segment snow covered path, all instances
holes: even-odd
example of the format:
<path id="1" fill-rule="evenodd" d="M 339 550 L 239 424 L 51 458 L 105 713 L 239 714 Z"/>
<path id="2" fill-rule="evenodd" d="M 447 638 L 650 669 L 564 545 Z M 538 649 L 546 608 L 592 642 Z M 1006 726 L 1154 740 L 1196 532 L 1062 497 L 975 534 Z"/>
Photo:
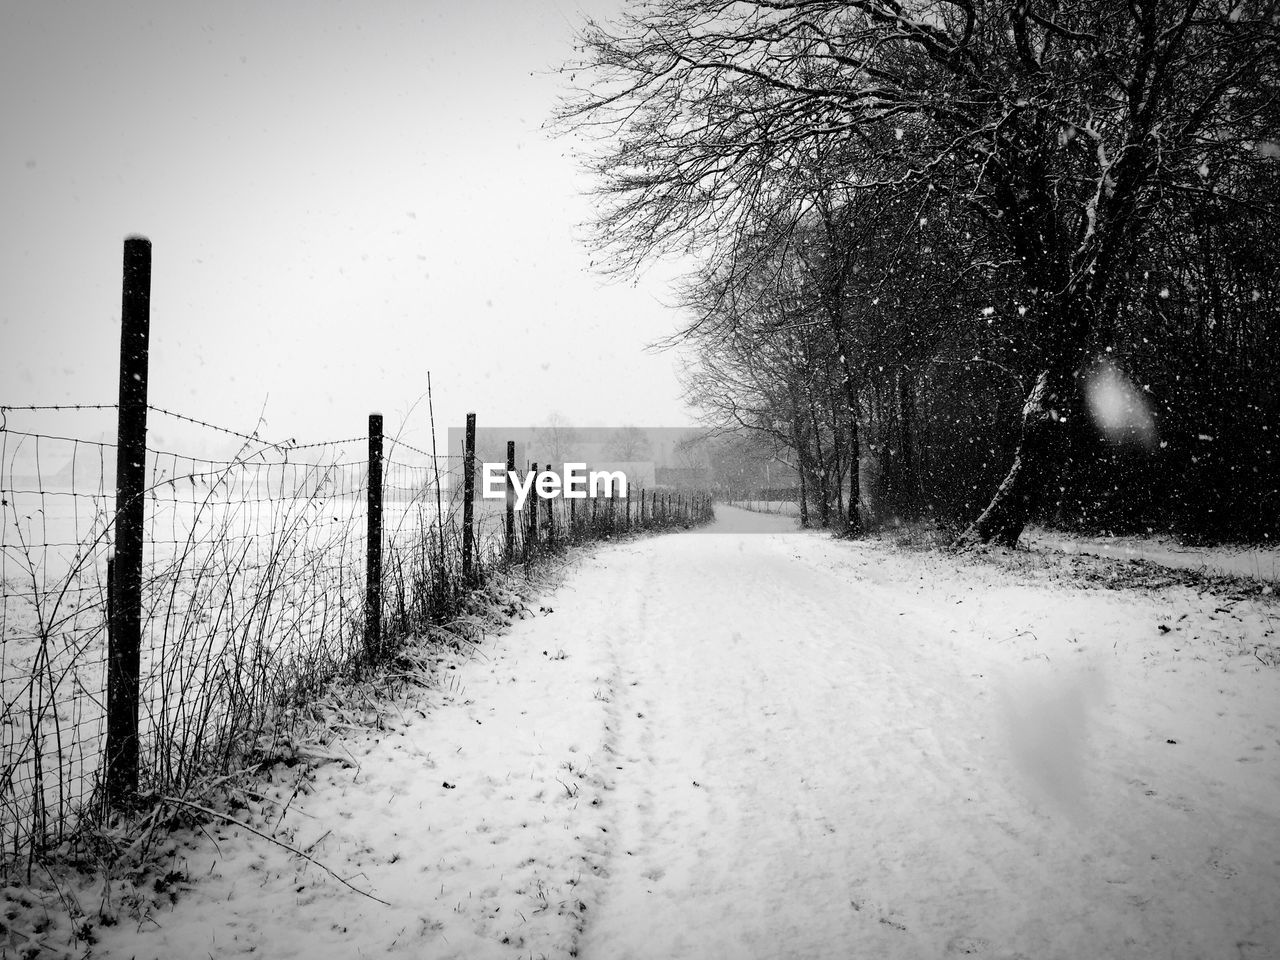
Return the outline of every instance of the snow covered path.
<path id="1" fill-rule="evenodd" d="M 919 957 L 969 953 L 999 957 L 1147 956 L 1178 957 L 1276 956 L 1280 949 L 1280 685 L 1275 670 L 1231 672 L 1202 660 L 1154 668 L 1118 648 L 1155 635 L 1160 606 L 1095 592 L 1044 591 L 1013 606 L 964 578 L 939 581 L 902 559 L 812 536 L 725 535 L 657 540 L 636 558 L 637 594 L 614 639 L 613 749 L 619 762 L 607 795 L 616 824 L 603 902 L 586 927 L 582 957 Z M 1054 622 L 1074 626 L 1074 638 L 1054 637 Z"/>
<path id="2" fill-rule="evenodd" d="M 327 765 L 312 793 L 293 802 L 296 842 L 391 904 L 360 899 L 296 858 L 227 830 L 213 864 L 175 908 L 157 910 L 150 933 L 110 928 L 95 956 L 197 955 L 648 958 L 1055 957 L 1280 957 L 1280 669 L 1260 664 L 1256 644 L 1274 640 L 1275 606 L 1172 588 L 1156 593 L 1080 589 L 942 557 L 794 532 L 792 520 L 721 508 L 716 531 L 649 538 L 595 551 L 537 615 L 487 645 L 487 658 L 459 665 L 457 689 L 428 696 L 421 713 L 343 747 L 358 760 L 357 774 Z M 190 851 L 191 876 L 206 872 Z"/>

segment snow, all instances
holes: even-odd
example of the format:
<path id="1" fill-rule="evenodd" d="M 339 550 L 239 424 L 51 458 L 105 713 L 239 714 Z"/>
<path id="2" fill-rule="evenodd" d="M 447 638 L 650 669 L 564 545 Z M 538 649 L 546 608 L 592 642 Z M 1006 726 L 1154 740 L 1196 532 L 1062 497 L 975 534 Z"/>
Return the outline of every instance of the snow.
<path id="1" fill-rule="evenodd" d="M 440 663 L 441 684 L 400 701 L 374 702 L 333 741 L 297 796 L 283 774 L 263 790 L 278 800 L 242 814 L 384 902 L 359 895 L 316 866 L 237 827 L 215 824 L 174 844 L 174 876 L 186 876 L 176 903 L 157 896 L 143 920 L 98 928 L 94 957 L 273 956 L 688 958 L 805 957 L 1277 957 L 1280 945 L 1280 692 L 1274 598 L 1255 593 L 1226 596 L 1181 584 L 1155 590 L 1086 588 L 1029 563 L 1022 568 L 795 531 L 794 519 L 718 507 L 717 537 L 693 532 L 628 541 L 584 554 L 559 588 L 471 658 Z"/>
<path id="2" fill-rule="evenodd" d="M 1036 551 L 1059 551 L 1063 553 L 1141 561 L 1167 567 L 1214 575 L 1262 581 L 1266 583 L 1280 582 L 1280 546 L 1236 545 L 1195 546 L 1180 543 L 1167 536 L 1090 536 L 1047 529 L 1031 526 L 1024 533 L 1020 544 Z M 765 513 L 799 516 L 798 505 L 792 501 L 741 501 L 745 509 Z"/>
<path id="3" fill-rule="evenodd" d="M 766 500 L 747 500 L 737 502 L 734 506 L 753 512 L 799 517 L 799 505 L 794 501 Z"/>
<path id="4" fill-rule="evenodd" d="M 1275 583 L 1280 580 L 1280 547 L 1264 547 L 1247 545 L 1200 547 L 1184 545 L 1166 537 L 1083 536 L 1029 527 L 1022 541 L 1033 550 L 1054 550 L 1070 553 L 1144 561 L 1167 567 Z"/>

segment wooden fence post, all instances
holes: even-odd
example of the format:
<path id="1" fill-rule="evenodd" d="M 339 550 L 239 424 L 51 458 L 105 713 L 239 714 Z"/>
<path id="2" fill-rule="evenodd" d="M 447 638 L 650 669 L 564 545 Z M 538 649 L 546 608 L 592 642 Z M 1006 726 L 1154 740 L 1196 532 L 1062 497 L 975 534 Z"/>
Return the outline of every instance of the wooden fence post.
<path id="1" fill-rule="evenodd" d="M 548 545 L 553 546 L 555 537 L 554 512 L 554 506 L 555 498 L 546 498 L 546 506 L 545 527 Z M 536 509 L 536 500 L 535 502 L 535 511 Z"/>
<path id="2" fill-rule="evenodd" d="M 507 561 L 511 561 L 514 555 L 515 536 L 514 489 L 511 478 L 515 468 L 515 441 L 508 441 L 506 459 L 507 478 L 506 485 L 506 513 L 505 524 Z"/>
<path id="3" fill-rule="evenodd" d="M 110 616 L 108 651 L 108 693 L 106 749 L 106 794 L 108 805 L 118 809 L 137 795 L 139 755 L 138 733 L 143 544 L 144 528 L 150 300 L 152 256 L 150 240 L 132 235 L 124 242 L 119 376 L 114 547 L 114 559 L 109 568 Z"/>
<path id="4" fill-rule="evenodd" d="M 467 413 L 465 433 L 463 465 L 463 523 L 462 546 L 462 574 L 464 585 L 470 585 L 472 579 L 474 544 L 474 512 L 475 446 L 476 413 Z"/>
<path id="5" fill-rule="evenodd" d="M 373 664 L 381 655 L 383 484 L 383 416 L 372 412 L 368 418 L 367 525 L 366 546 L 366 586 L 364 640 L 366 659 Z"/>
<path id="6" fill-rule="evenodd" d="M 537 547 L 537 512 L 535 488 L 538 471 L 538 465 L 535 461 L 531 467 L 531 473 L 534 479 L 529 485 L 529 491 L 525 503 L 525 508 L 527 512 L 527 518 L 526 555 L 531 554 Z"/>

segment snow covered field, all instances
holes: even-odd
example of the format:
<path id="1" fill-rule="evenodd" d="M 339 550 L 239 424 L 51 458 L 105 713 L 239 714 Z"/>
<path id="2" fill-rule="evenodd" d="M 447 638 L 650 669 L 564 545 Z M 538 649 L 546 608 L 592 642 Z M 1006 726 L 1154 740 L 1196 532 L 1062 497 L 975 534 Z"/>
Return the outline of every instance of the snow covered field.
<path id="1" fill-rule="evenodd" d="M 1280 957 L 1280 690 L 1274 597 L 1251 591 L 1211 593 L 1190 583 L 1154 589 L 1083 587 L 1048 568 L 1006 566 L 794 531 L 794 520 L 719 507 L 719 537 L 690 533 L 630 541 L 585 554 L 557 591 L 471 659 L 441 663 L 442 684 L 401 703 L 370 703 L 298 789 L 284 773 L 243 816 L 378 899 L 358 895 L 320 867 L 233 825 L 173 840 L 170 873 L 135 918 L 102 888 L 81 894 L 91 920 L 102 901 L 119 924 L 94 926 L 94 957 L 268 957 L 911 958 L 969 954 L 1005 958 Z"/>

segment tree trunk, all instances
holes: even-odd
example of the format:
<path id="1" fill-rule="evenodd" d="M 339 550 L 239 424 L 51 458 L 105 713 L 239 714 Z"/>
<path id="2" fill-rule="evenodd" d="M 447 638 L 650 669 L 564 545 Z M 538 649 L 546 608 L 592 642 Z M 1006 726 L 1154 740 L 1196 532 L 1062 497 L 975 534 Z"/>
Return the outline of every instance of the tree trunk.
<path id="1" fill-rule="evenodd" d="M 895 390 L 891 380 L 886 384 L 882 379 L 875 387 L 875 414 L 879 427 L 877 434 L 881 468 L 880 474 L 881 482 L 877 500 L 877 513 L 881 523 L 897 514 L 896 508 L 898 489 L 897 465 L 895 453 L 896 434 L 896 415 Z M 888 393 L 888 402 L 886 402 L 886 389 Z"/>
<path id="2" fill-rule="evenodd" d="M 793 415 L 792 425 L 793 441 L 795 447 L 797 471 L 799 486 L 799 501 L 800 527 L 806 529 L 810 526 L 807 501 L 805 451 L 803 438 L 799 425 L 799 416 L 797 410 Z"/>
<path id="3" fill-rule="evenodd" d="M 825 529 L 830 527 L 830 503 L 828 471 L 824 457 L 821 439 L 821 426 L 819 422 L 812 395 L 810 395 L 810 417 L 815 436 L 815 458 L 814 462 L 815 476 L 819 484 L 819 512 L 821 527 Z"/>
<path id="4" fill-rule="evenodd" d="M 910 372 L 903 370 L 898 374 L 899 398 L 899 500 L 897 506 L 899 515 L 915 520 L 919 513 L 919 482 L 915 465 L 913 420 L 915 415 L 914 378 Z"/>
<path id="5" fill-rule="evenodd" d="M 840 359 L 842 367 L 842 387 L 844 391 L 849 434 L 849 494 L 847 516 L 846 536 L 853 537 L 859 536 L 864 532 L 860 509 L 860 467 L 861 455 L 860 450 L 858 393 L 855 385 L 850 364 L 842 346 Z"/>
<path id="6" fill-rule="evenodd" d="M 836 523 L 842 525 L 845 521 L 844 496 L 843 482 L 845 466 L 842 430 L 839 421 L 838 408 L 838 401 L 836 395 L 828 395 L 828 404 L 831 414 L 833 438 L 834 485 L 835 493 Z"/>
<path id="7" fill-rule="evenodd" d="M 1060 470 L 1067 437 L 1065 412 L 1077 408 L 1073 398 L 1076 391 L 1073 373 L 1045 369 L 1040 373 L 1024 405 L 1021 435 L 1011 468 L 989 505 L 958 539 L 955 546 L 962 547 L 989 542 L 1014 547 L 1037 507 L 1041 504 L 1048 480 Z"/>
<path id="8" fill-rule="evenodd" d="M 845 519 L 844 492 L 843 488 L 844 470 L 844 456 L 840 441 L 840 435 L 837 429 L 835 436 L 835 442 L 833 456 L 834 463 L 835 515 L 837 523 L 843 523 Z"/>

